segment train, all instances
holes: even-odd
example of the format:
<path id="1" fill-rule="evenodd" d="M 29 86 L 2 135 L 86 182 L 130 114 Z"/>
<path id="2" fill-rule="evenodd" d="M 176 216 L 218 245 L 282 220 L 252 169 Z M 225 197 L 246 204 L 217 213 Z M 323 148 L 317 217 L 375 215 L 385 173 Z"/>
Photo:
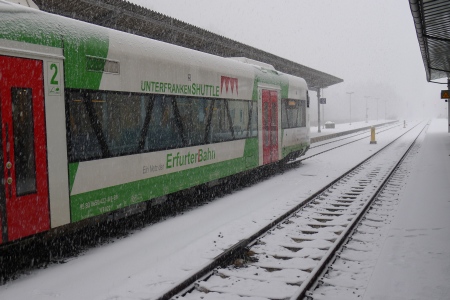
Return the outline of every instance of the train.
<path id="1" fill-rule="evenodd" d="M 31 237 L 70 227 L 88 220 L 105 216 L 121 216 L 144 210 L 167 199 L 167 195 L 275 164 L 281 164 L 303 155 L 310 146 L 309 98 L 307 85 L 304 79 L 278 71 L 271 65 L 242 57 L 225 58 L 52 14 L 0 0 L 0 100 L 2 148 L 0 152 L 1 179 L 0 198 L 0 245 L 4 246 Z"/>

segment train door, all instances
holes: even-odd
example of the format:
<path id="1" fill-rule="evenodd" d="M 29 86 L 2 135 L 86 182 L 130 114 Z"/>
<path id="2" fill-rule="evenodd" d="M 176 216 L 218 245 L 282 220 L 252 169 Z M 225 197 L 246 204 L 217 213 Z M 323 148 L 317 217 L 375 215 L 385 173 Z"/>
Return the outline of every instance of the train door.
<path id="1" fill-rule="evenodd" d="M 277 91 L 269 90 L 262 90 L 262 112 L 263 134 L 263 164 L 266 164 L 274 162 L 278 160 L 278 95 Z"/>
<path id="2" fill-rule="evenodd" d="M 2 146 L 0 166 L 4 169 L 1 175 L 0 212 L 0 226 L 1 230 L 0 243 L 17 239 L 49 229 L 48 187 L 46 137 L 45 128 L 43 73 L 43 62 L 38 60 L 0 56 L 0 103 Z"/>

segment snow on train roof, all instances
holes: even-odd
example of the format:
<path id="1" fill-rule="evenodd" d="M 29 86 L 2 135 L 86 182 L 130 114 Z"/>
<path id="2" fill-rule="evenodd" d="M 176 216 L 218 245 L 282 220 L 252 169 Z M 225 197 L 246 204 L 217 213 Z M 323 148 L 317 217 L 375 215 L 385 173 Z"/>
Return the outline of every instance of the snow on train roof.
<path id="1" fill-rule="evenodd" d="M 263 69 L 275 71 L 273 66 L 245 58 L 239 58 L 229 59 L 166 43 L 119 31 L 48 13 L 0 0 L 0 38 L 62 48 L 63 44 L 62 38 L 80 42 L 85 41 L 90 42 L 108 43 L 107 50 L 108 59 L 114 59 L 119 61 L 128 60 L 128 62 L 135 60 L 134 65 L 138 67 L 150 59 L 157 60 L 175 65 L 179 68 L 185 68 L 195 66 L 200 70 L 208 70 L 226 73 L 230 75 L 237 74 L 249 80 L 254 80 L 254 74 Z M 307 88 L 303 79 L 291 75 L 289 81 L 298 88 Z M 86 53 L 92 56 L 99 56 L 95 53 Z M 285 75 L 281 72 L 276 72 L 280 75 Z M 291 80 L 296 77 L 300 80 Z M 148 55 L 150 51 L 152 55 Z"/>
<path id="2" fill-rule="evenodd" d="M 250 64 L 270 70 L 275 70 L 275 69 L 272 65 L 258 61 L 244 57 L 227 57 L 230 59 L 238 61 L 245 63 Z"/>

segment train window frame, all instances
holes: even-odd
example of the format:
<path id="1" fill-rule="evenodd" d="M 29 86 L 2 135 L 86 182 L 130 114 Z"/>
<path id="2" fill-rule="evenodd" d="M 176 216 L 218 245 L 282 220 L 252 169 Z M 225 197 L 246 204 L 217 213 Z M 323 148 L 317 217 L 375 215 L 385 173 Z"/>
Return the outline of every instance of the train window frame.
<path id="1" fill-rule="evenodd" d="M 15 178 L 16 196 L 20 197 L 32 194 L 36 194 L 38 186 L 37 179 L 36 151 L 34 142 L 35 138 L 35 131 L 33 106 L 33 89 L 26 87 L 19 87 L 13 86 L 11 90 L 12 119 L 13 131 L 14 164 Z"/>
<path id="2" fill-rule="evenodd" d="M 306 116 L 307 100 L 300 100 L 287 98 L 281 99 L 281 125 L 282 129 L 301 128 L 306 127 Z M 296 112 L 293 111 L 296 110 Z"/>
<path id="3" fill-rule="evenodd" d="M 78 89 L 66 89 L 66 121 L 68 158 L 70 163 L 145 153 L 203 145 L 258 137 L 257 112 L 257 101 L 175 95 L 105 91 L 84 90 Z M 107 105 L 112 101 L 122 101 L 123 97 L 143 99 L 135 117 L 139 126 L 134 132 L 137 139 L 133 142 L 134 148 L 127 151 L 116 151 L 111 145 L 111 130 L 108 125 L 112 122 L 107 118 L 108 111 L 114 104 Z M 221 102 L 222 107 L 224 133 L 221 138 L 212 138 L 212 125 L 215 121 L 213 112 Z M 167 113 L 166 128 L 171 137 L 168 143 L 162 143 L 154 138 L 155 126 L 162 126 L 163 118 Z M 192 120 L 198 119 L 197 132 L 189 131 L 194 127 L 182 119 L 186 117 L 186 111 L 180 111 L 180 105 L 187 105 L 191 108 L 197 106 L 197 115 L 189 116 Z M 75 124 L 73 120 L 84 121 L 86 124 Z M 236 111 L 233 115 L 230 111 L 230 107 Z M 80 140 L 78 136 L 89 136 Z M 157 132 L 163 127 L 156 127 Z"/>

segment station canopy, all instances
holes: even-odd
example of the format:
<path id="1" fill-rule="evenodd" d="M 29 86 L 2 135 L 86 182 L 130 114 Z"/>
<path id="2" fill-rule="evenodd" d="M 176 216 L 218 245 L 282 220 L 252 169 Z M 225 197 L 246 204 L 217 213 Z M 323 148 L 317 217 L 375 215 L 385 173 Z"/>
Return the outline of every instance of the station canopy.
<path id="1" fill-rule="evenodd" d="M 426 73 L 427 81 L 430 81 L 442 78 L 450 78 L 450 0 L 409 0 L 420 49 Z"/>
<path id="2" fill-rule="evenodd" d="M 339 78 L 280 57 L 224 37 L 159 13 L 122 0 L 33 0 L 41 10 L 53 13 L 122 31 L 212 54 L 224 57 L 245 57 L 272 65 L 276 70 L 304 78 L 310 90 L 315 90 L 333 85 L 344 81 Z"/>

